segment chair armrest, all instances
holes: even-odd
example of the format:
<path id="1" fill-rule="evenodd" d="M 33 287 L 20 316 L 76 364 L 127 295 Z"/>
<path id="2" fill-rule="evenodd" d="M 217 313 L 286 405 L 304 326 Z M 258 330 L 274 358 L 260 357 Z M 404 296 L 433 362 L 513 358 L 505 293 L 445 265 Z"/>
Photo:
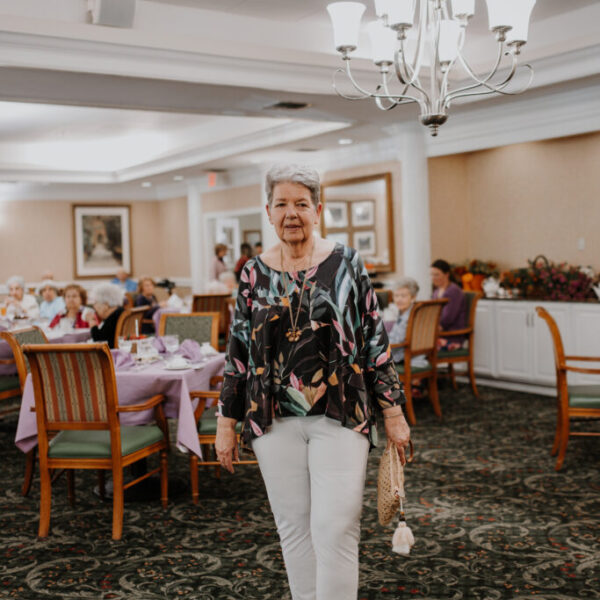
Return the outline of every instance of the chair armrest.
<path id="1" fill-rule="evenodd" d="M 165 397 L 163 394 L 159 394 L 152 397 L 142 404 L 128 405 L 119 405 L 117 408 L 117 412 L 135 412 L 140 411 L 147 410 L 156 406 L 164 401 Z"/>
<path id="2" fill-rule="evenodd" d="M 565 360 L 578 361 L 593 361 L 600 362 L 600 357 L 582 356 L 564 356 Z"/>
<path id="3" fill-rule="evenodd" d="M 12 359 L 0 359 L 0 364 L 7 364 L 5 365 L 14 364 L 16 362 L 14 358 L 10 358 Z"/>
<path id="4" fill-rule="evenodd" d="M 407 343 L 406 341 L 402 343 L 390 344 L 390 348 L 392 349 L 403 348 L 408 347 L 408 341 Z"/>
<path id="5" fill-rule="evenodd" d="M 449 331 L 440 331 L 439 334 L 440 337 L 451 337 L 470 334 L 473 331 L 472 328 L 466 328 L 462 329 Z"/>
<path id="6" fill-rule="evenodd" d="M 563 370 L 568 371 L 586 374 L 595 374 L 600 375 L 600 369 L 581 368 L 577 367 L 572 367 L 564 365 L 562 368 Z"/>

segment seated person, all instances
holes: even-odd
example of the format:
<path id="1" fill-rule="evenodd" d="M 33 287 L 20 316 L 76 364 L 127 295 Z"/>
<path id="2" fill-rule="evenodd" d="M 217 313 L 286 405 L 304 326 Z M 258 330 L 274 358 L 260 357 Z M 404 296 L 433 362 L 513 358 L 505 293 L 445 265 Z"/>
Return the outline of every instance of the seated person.
<path id="1" fill-rule="evenodd" d="M 84 318 L 84 307 L 87 301 L 87 295 L 84 289 L 76 284 L 70 284 L 65 287 L 63 296 L 65 305 L 65 309 L 54 317 L 49 326 L 51 328 L 67 331 L 74 329 L 88 328 L 89 324 Z"/>
<path id="2" fill-rule="evenodd" d="M 388 334 L 389 340 L 391 344 L 403 343 L 406 337 L 408 320 L 419 290 L 417 282 L 413 279 L 408 277 L 403 277 L 396 285 L 393 292 L 393 299 L 398 311 L 398 317 Z M 428 363 L 424 355 L 420 355 L 411 359 L 411 367 L 427 367 Z M 395 362 L 400 363 L 404 361 L 404 356 L 405 350 L 401 348 L 392 349 L 393 358 Z"/>
<path id="3" fill-rule="evenodd" d="M 112 283 L 101 283 L 94 287 L 91 293 L 94 311 L 87 316 L 87 320 L 91 329 L 90 333 L 93 340 L 97 342 L 103 341 L 107 342 L 110 348 L 114 348 L 115 335 L 117 322 L 124 310 L 123 305 L 124 293 L 122 288 Z"/>
<path id="4" fill-rule="evenodd" d="M 111 281 L 112 284 L 120 286 L 125 292 L 136 293 L 138 286 L 135 280 L 129 278 L 127 272 L 122 268 L 117 271 L 115 278 L 114 277 Z"/>
<path id="5" fill-rule="evenodd" d="M 462 288 L 450 280 L 450 264 L 443 259 L 439 259 L 432 263 L 430 272 L 432 281 L 434 288 L 432 295 L 432 299 L 448 298 L 448 303 L 445 304 L 442 310 L 440 320 L 440 331 L 448 331 L 462 329 L 467 326 L 467 309 L 466 298 Z M 438 342 L 440 349 L 451 350 L 455 350 L 461 347 L 466 339 L 466 336 L 452 336 L 450 339 L 439 338 Z"/>
<path id="6" fill-rule="evenodd" d="M 51 322 L 55 317 L 58 314 L 64 311 L 65 307 L 65 303 L 64 298 L 58 295 L 58 287 L 54 281 L 47 279 L 41 283 L 38 289 L 38 293 L 42 298 L 39 309 L 39 314 L 40 318 L 47 319 Z"/>
<path id="7" fill-rule="evenodd" d="M 166 306 L 166 302 L 159 303 L 154 293 L 155 287 L 155 283 L 151 277 L 143 277 L 139 279 L 138 294 L 135 299 L 135 307 L 146 306 L 146 305 L 150 307 L 147 312 L 144 313 L 144 319 L 151 319 L 155 312 L 161 307 Z M 145 334 L 154 333 L 155 331 L 154 325 L 150 323 L 142 323 L 142 327 L 141 332 Z"/>
<path id="8" fill-rule="evenodd" d="M 7 316 L 15 318 L 24 318 L 35 319 L 39 317 L 39 306 L 34 296 L 30 294 L 25 294 L 25 282 L 23 277 L 19 276 L 13 276 L 7 280 L 7 284 L 9 294 L 5 301 L 7 309 Z"/>

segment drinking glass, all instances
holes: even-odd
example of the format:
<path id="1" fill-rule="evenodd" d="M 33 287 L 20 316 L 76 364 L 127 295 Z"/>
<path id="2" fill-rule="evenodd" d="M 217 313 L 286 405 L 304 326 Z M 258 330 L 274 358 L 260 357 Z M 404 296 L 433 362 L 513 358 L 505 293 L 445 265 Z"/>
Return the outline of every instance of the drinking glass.
<path id="1" fill-rule="evenodd" d="M 143 360 L 150 357 L 154 355 L 156 351 L 155 350 L 151 338 L 143 338 L 137 340 L 137 355 L 138 359 Z"/>
<path id="2" fill-rule="evenodd" d="M 176 352 L 179 347 L 179 335 L 175 334 L 171 334 L 173 335 L 168 335 L 162 336 L 162 340 L 166 351 L 169 356 Z"/>
<path id="3" fill-rule="evenodd" d="M 119 337 L 118 340 L 118 345 L 119 349 L 123 350 L 123 351 L 131 353 L 133 344 L 133 340 L 125 338 L 126 337 Z"/>

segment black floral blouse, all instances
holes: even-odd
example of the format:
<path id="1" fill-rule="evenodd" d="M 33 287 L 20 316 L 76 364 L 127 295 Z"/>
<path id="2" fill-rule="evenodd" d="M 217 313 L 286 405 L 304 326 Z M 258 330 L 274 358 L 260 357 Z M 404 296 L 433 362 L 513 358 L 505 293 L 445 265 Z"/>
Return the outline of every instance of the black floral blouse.
<path id="1" fill-rule="evenodd" d="M 355 250 L 337 243 L 330 256 L 307 272 L 301 271 L 283 276 L 280 272 L 269 267 L 258 257 L 247 262 L 242 272 L 229 342 L 222 390 L 219 403 L 219 414 L 243 422 L 243 441 L 247 447 L 253 438 L 265 434 L 274 416 L 325 415 L 358 432 L 368 435 L 373 445 L 377 442 L 372 406 L 382 409 L 404 403 L 405 399 L 392 360 L 387 335 L 378 312 L 377 299 L 362 261 Z M 302 330 L 298 342 L 290 342 L 284 334 L 292 326 L 284 286 L 286 280 L 294 318 L 297 312 L 301 286 L 306 274 L 306 284 L 297 326 Z"/>

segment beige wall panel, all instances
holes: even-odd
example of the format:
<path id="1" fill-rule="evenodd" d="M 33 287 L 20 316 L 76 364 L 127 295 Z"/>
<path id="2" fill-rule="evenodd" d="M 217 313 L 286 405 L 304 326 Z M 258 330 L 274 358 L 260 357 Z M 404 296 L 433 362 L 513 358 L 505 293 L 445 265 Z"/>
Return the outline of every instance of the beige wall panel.
<path id="1" fill-rule="evenodd" d="M 262 207 L 263 203 L 262 188 L 261 184 L 250 185 L 204 193 L 202 195 L 202 210 L 207 213 L 216 212 L 225 212 L 243 209 Z"/>
<path id="2" fill-rule="evenodd" d="M 170 277 L 190 277 L 190 267 L 187 198 L 177 198 L 159 202 L 159 224 L 162 241 L 162 254 L 163 266 L 162 275 Z"/>

